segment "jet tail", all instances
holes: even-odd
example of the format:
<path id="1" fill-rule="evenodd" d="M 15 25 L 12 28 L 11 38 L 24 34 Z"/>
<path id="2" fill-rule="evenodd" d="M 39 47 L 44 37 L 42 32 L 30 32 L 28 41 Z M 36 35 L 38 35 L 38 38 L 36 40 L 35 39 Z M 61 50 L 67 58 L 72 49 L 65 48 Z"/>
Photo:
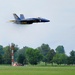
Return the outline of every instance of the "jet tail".
<path id="1" fill-rule="evenodd" d="M 15 14 L 13 14 L 16 21 L 20 21 L 21 19 Z"/>
<path id="2" fill-rule="evenodd" d="M 21 20 L 25 20 L 25 18 L 23 14 L 20 14 L 20 18 Z"/>

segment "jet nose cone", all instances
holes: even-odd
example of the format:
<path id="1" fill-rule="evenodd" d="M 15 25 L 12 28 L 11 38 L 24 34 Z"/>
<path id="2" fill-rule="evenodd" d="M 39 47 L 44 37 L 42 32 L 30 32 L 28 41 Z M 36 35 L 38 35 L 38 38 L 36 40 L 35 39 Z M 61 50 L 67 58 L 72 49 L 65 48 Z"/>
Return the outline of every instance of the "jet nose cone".
<path id="1" fill-rule="evenodd" d="M 48 22 L 50 22 L 50 20 L 45 21 Z"/>
<path id="2" fill-rule="evenodd" d="M 50 22 L 50 20 L 46 19 L 41 19 L 41 22 Z"/>
<path id="3" fill-rule="evenodd" d="M 44 20 L 44 22 L 50 22 L 50 20 L 46 20 L 48 19 Z"/>

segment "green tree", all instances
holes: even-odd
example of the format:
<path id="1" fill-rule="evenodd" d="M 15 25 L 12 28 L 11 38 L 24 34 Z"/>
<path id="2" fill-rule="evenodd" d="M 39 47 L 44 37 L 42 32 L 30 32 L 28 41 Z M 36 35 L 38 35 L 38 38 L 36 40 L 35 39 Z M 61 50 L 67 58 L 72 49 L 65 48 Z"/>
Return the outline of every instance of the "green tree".
<path id="1" fill-rule="evenodd" d="M 0 54 L 3 55 L 4 54 L 3 47 L 4 46 L 0 45 Z"/>
<path id="2" fill-rule="evenodd" d="M 68 56 L 67 63 L 68 65 L 72 64 L 73 66 L 73 58 L 70 56 Z"/>
<path id="3" fill-rule="evenodd" d="M 4 64 L 11 64 L 11 51 L 10 46 L 6 46 L 5 48 L 4 46 L 4 51 L 3 60 Z"/>
<path id="4" fill-rule="evenodd" d="M 59 64 L 57 65 L 62 64 L 66 64 L 67 62 L 67 56 L 64 54 L 56 54 L 53 58 L 53 62 Z"/>
<path id="5" fill-rule="evenodd" d="M 50 48 L 48 44 L 42 44 L 41 46 L 37 48 L 39 50 L 43 57 L 43 60 L 41 61 L 45 62 L 45 65 L 47 65 L 47 55 L 50 50 Z"/>
<path id="6" fill-rule="evenodd" d="M 39 50 L 31 48 L 28 48 L 26 52 L 29 63 L 33 65 L 37 65 L 41 60 L 42 59 L 42 55 L 41 55 Z"/>
<path id="7" fill-rule="evenodd" d="M 66 64 L 75 64 L 75 51 L 73 49 L 70 53 L 70 56 L 68 58 L 68 63 Z"/>
<path id="8" fill-rule="evenodd" d="M 52 63 L 53 65 L 53 61 L 52 61 L 54 56 L 55 56 L 56 53 L 55 53 L 54 49 L 52 49 L 48 52 L 47 57 L 47 61 L 48 63 Z"/>
<path id="9" fill-rule="evenodd" d="M 41 47 L 38 47 L 39 52 L 40 51 L 43 56 L 46 56 L 50 50 L 50 48 L 48 44 L 42 44 Z"/>
<path id="10" fill-rule="evenodd" d="M 3 62 L 3 58 L 1 54 L 0 55 L 0 64 L 4 63 Z"/>
<path id="11" fill-rule="evenodd" d="M 55 50 L 56 50 L 56 53 L 65 53 L 64 47 L 59 45 Z"/>
<path id="12" fill-rule="evenodd" d="M 20 48 L 16 53 L 16 57 L 18 62 L 20 63 L 21 62 L 21 64 L 28 64 L 28 63 L 26 55 L 26 50 L 29 48 L 25 46 L 25 48 L 24 46 L 21 50 Z M 23 57 L 22 62 L 20 60 L 21 55 Z"/>
<path id="13" fill-rule="evenodd" d="M 24 57 L 21 53 L 18 57 L 17 61 L 19 61 L 17 62 L 21 64 L 24 65 L 25 55 Z"/>
<path id="14" fill-rule="evenodd" d="M 3 47 L 4 46 L 0 45 L 0 64 L 4 63 L 3 62 L 3 56 L 4 52 Z"/>
<path id="15" fill-rule="evenodd" d="M 70 56 L 75 56 L 75 51 L 73 49 L 70 53 Z"/>

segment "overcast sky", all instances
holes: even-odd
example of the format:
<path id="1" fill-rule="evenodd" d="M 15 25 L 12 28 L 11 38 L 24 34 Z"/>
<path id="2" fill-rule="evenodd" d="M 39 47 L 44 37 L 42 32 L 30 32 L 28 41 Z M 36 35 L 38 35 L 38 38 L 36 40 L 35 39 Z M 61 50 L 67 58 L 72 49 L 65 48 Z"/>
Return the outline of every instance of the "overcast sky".
<path id="1" fill-rule="evenodd" d="M 68 53 L 72 50 L 75 50 L 75 0 L 0 0 L 0 45 L 6 46 L 12 43 L 14 43 L 18 45 L 18 47 L 22 48 L 24 46 L 33 47 L 31 48 L 36 48 L 40 46 L 41 46 L 42 43 L 49 44 L 50 47 L 54 49 L 59 45 L 63 45 L 65 49 L 66 53 L 66 54 L 70 54 Z M 19 17 L 19 13 L 20 15 L 21 13 L 25 15 L 25 18 L 34 17 L 41 17 L 49 19 L 52 22 L 46 23 L 42 23 L 27 25 L 19 25 L 11 23 L 8 21 L 14 19 L 13 14 L 14 13 L 16 13 Z"/>

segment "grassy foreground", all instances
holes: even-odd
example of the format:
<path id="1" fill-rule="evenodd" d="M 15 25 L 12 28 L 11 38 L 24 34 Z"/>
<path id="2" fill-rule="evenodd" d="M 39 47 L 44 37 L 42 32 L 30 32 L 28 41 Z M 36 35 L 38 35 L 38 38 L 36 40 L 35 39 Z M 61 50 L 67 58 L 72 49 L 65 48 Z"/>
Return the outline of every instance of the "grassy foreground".
<path id="1" fill-rule="evenodd" d="M 41 66 L 19 66 L 15 67 L 11 66 L 0 66 L 0 75 L 75 75 L 75 67 L 74 66 L 70 66 L 64 67 L 66 66 L 62 67 L 53 67 L 49 66 L 51 67 Z"/>

